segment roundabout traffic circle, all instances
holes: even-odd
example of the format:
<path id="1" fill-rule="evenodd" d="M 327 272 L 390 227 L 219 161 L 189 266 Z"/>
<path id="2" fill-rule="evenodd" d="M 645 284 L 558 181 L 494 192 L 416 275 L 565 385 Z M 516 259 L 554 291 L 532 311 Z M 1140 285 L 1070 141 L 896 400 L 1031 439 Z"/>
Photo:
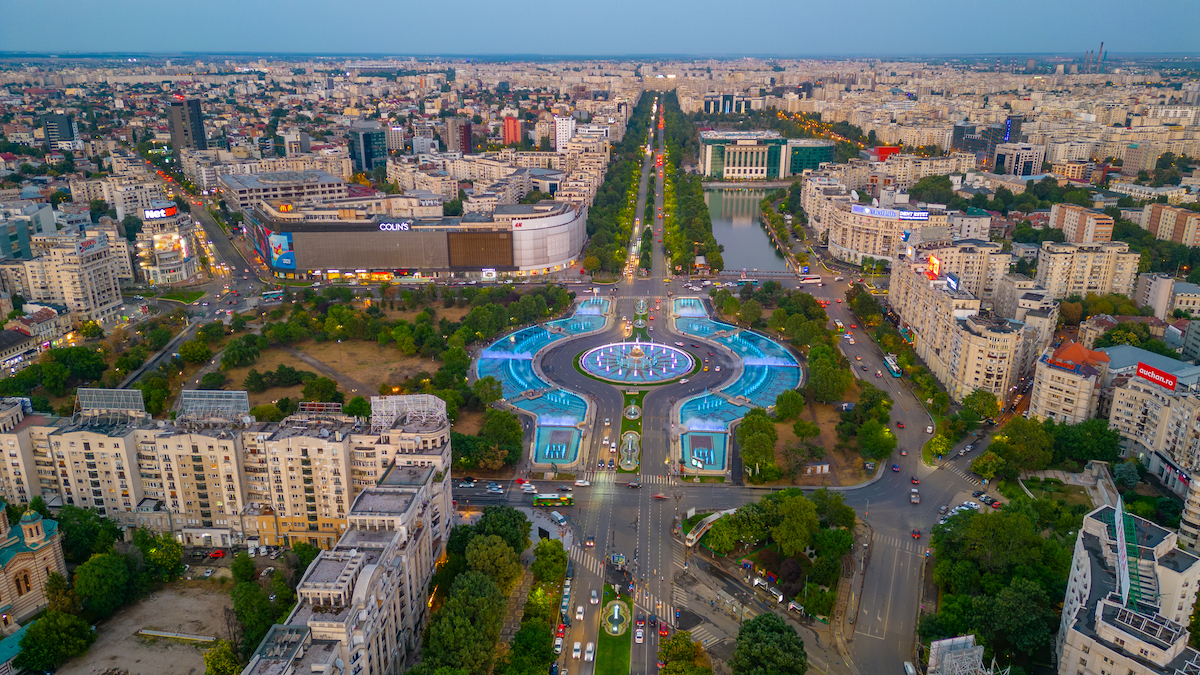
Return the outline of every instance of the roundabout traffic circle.
<path id="1" fill-rule="evenodd" d="M 580 357 L 579 366 L 585 373 L 599 379 L 620 384 L 658 384 L 681 378 L 693 369 L 696 360 L 687 352 L 669 345 L 636 341 L 612 343 L 595 347 L 584 352 Z"/>

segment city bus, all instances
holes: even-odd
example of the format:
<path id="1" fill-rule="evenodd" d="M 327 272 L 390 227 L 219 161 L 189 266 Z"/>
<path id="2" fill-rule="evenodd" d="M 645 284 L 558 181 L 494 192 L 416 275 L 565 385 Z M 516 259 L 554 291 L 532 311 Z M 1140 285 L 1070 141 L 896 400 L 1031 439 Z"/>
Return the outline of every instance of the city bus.
<path id="1" fill-rule="evenodd" d="M 743 277 L 737 280 L 737 285 L 739 286 L 750 285 L 755 286 L 759 283 L 757 279 Z"/>
<path id="2" fill-rule="evenodd" d="M 897 363 L 895 355 L 887 354 L 884 359 L 886 367 L 892 376 L 898 378 L 902 376 L 902 372 Z"/>
<path id="3" fill-rule="evenodd" d="M 805 275 L 800 277 L 800 284 L 811 284 L 820 283 L 822 279 L 820 276 L 809 275 Z"/>
<path id="4" fill-rule="evenodd" d="M 274 302 L 282 302 L 283 290 L 271 290 L 262 292 L 262 300 L 267 303 Z"/>
<path id="5" fill-rule="evenodd" d="M 843 323 L 839 320 L 834 320 L 835 328 L 838 333 L 842 333 L 845 331 L 845 327 Z"/>
<path id="6" fill-rule="evenodd" d="M 533 506 L 538 507 L 550 507 L 573 506 L 573 496 L 564 494 L 548 493 L 546 494 L 538 494 L 533 497 Z"/>

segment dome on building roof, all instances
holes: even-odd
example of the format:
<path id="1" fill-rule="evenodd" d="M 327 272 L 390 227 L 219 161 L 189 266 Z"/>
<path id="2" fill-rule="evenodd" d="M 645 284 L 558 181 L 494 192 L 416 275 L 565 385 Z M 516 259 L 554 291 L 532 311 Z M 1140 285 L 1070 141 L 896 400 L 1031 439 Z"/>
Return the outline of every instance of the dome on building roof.
<path id="1" fill-rule="evenodd" d="M 43 519 L 41 515 L 35 511 L 31 510 L 27 510 L 21 517 L 19 523 L 24 524 L 37 522 Z"/>

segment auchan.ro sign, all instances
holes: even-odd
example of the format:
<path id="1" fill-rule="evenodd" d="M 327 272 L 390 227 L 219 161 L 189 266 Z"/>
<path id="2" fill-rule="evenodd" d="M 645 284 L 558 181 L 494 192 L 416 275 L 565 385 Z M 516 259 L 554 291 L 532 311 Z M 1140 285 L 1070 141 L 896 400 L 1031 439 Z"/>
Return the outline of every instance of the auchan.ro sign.
<path id="1" fill-rule="evenodd" d="M 1147 380 L 1160 385 L 1173 391 L 1177 383 L 1177 377 L 1166 372 L 1139 362 L 1137 366 L 1137 375 Z"/>

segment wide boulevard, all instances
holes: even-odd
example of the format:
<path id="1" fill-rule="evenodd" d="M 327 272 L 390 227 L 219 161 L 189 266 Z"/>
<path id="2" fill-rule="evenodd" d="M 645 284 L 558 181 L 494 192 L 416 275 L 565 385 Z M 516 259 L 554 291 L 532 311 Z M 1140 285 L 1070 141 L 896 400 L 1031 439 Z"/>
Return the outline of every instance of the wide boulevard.
<path id="1" fill-rule="evenodd" d="M 668 271 L 656 218 L 650 277 L 626 276 L 614 286 L 596 285 L 595 292 L 611 298 L 616 305 L 607 331 L 556 343 L 540 356 L 543 372 L 558 386 L 588 395 L 594 406 L 595 427 L 583 439 L 580 477 L 591 480 L 590 487 L 574 487 L 575 505 L 564 509 L 575 571 L 571 607 L 585 606 L 585 621 L 571 621 L 560 660 L 566 672 L 590 675 L 595 664 L 570 658 L 571 644 L 595 642 L 600 628 L 598 607 L 588 604 L 591 590 L 602 591 L 605 575 L 614 580 L 603 561 L 614 552 L 626 556 L 636 587 L 636 612 L 659 615 L 675 628 L 678 609 L 681 624 L 720 658 L 729 656 L 738 624 L 719 612 L 714 595 L 719 590 L 745 604 L 737 612 L 744 618 L 772 610 L 786 616 L 785 605 L 770 605 L 754 595 L 747 584 L 698 555 L 690 555 L 670 531 L 676 514 L 691 509 L 731 508 L 760 498 L 770 490 L 745 486 L 738 474 L 727 474 L 724 484 L 683 482 L 675 476 L 669 447 L 671 402 L 708 388 L 720 387 L 735 375 L 733 355 L 725 349 L 674 332 L 668 320 L 670 297 L 690 294 Z M 855 374 L 886 390 L 895 401 L 892 418 L 906 427 L 893 429 L 900 441 L 894 456 L 880 463 L 880 476 L 864 485 L 844 490 L 846 500 L 870 526 L 870 535 L 855 543 L 856 575 L 866 555 L 866 572 L 849 603 L 854 625 L 845 632 L 845 657 L 835 648 L 827 630 L 820 635 L 797 622 L 815 668 L 829 672 L 884 672 L 910 660 L 929 528 L 938 520 L 938 507 L 960 501 L 978 487 L 965 467 L 949 461 L 940 470 L 925 466 L 919 456 L 932 421 L 904 381 L 888 377 L 879 348 L 864 336 L 853 345 L 843 339 L 842 350 L 854 364 Z M 597 469 L 597 463 L 617 456 L 601 443 L 607 435 L 616 446 L 622 405 L 621 389 L 582 376 L 573 365 L 574 356 L 590 347 L 624 339 L 624 317 L 633 318 L 638 298 L 648 298 L 653 315 L 651 339 L 669 344 L 680 340 L 693 355 L 723 369 L 696 373 L 688 382 L 652 387 L 645 397 L 640 471 L 637 475 Z M 663 204 L 663 182 L 655 165 L 655 153 L 664 151 L 661 131 L 650 136 L 657 150 L 645 156 L 635 213 L 643 218 L 647 199 L 653 198 L 656 215 Z M 830 302 L 828 314 L 849 327 L 857 321 L 837 298 L 843 298 L 851 278 L 837 283 L 829 272 L 823 286 L 805 285 L 804 290 Z M 640 675 L 656 672 L 658 631 L 646 626 L 644 644 L 632 644 L 631 674 Z M 491 497 L 478 488 L 456 491 L 461 503 L 527 505 L 529 498 L 513 488 Z M 908 498 L 913 476 L 920 480 L 921 503 L 913 506 Z M 562 481 L 543 481 L 538 491 L 553 492 Z M 594 537 L 595 547 L 584 547 L 587 536 Z M 784 283 L 795 288 L 796 279 Z"/>

